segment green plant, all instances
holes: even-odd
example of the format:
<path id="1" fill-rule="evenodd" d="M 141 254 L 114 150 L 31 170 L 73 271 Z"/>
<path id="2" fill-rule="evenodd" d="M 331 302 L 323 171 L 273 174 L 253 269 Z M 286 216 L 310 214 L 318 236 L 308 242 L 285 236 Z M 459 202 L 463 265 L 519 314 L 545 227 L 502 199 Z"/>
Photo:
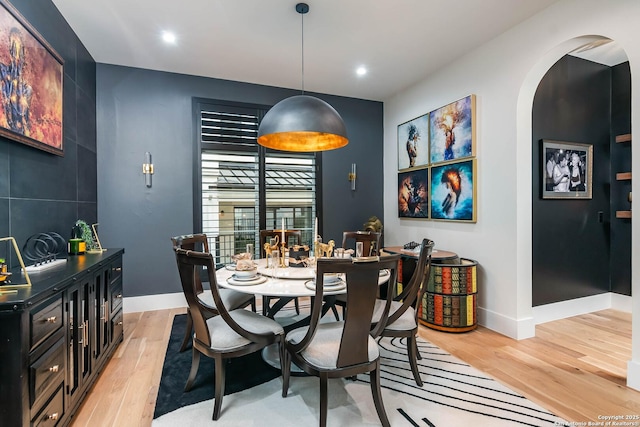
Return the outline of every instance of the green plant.
<path id="1" fill-rule="evenodd" d="M 83 220 L 76 220 L 75 226 L 79 231 L 79 237 L 86 242 L 86 249 L 89 250 L 96 249 L 97 245 L 93 238 L 93 234 L 90 226 Z"/>

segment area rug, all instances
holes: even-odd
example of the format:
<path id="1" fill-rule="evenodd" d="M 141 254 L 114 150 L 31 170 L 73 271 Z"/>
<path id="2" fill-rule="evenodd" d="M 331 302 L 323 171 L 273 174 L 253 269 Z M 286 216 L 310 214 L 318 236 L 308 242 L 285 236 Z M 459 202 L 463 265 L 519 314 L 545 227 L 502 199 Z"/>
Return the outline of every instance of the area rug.
<path id="1" fill-rule="evenodd" d="M 416 385 L 409 367 L 404 340 L 384 338 L 379 341 L 381 352 L 381 373 L 384 406 L 392 426 L 454 427 L 459 426 L 490 427 L 534 426 L 551 426 L 566 425 L 563 420 L 427 341 L 419 339 L 418 344 L 422 357 L 419 361 L 420 372 L 424 383 L 422 389 Z M 227 366 L 226 387 L 220 419 L 211 425 L 226 427 L 235 426 L 278 427 L 316 425 L 319 421 L 319 380 L 315 377 L 300 376 L 291 378 L 288 397 L 281 398 L 282 383 L 279 371 L 266 364 L 261 358 L 260 353 L 230 361 Z M 171 338 L 169 342 L 152 427 L 177 426 L 184 427 L 205 425 L 211 423 L 213 408 L 214 381 L 213 362 L 201 357 L 200 369 L 193 389 L 188 394 L 182 391 L 190 369 L 191 351 L 179 352 L 186 321 L 184 315 L 175 317 Z M 371 394 L 368 375 L 358 375 L 357 380 L 329 380 L 328 426 L 365 426 L 380 425 Z"/>

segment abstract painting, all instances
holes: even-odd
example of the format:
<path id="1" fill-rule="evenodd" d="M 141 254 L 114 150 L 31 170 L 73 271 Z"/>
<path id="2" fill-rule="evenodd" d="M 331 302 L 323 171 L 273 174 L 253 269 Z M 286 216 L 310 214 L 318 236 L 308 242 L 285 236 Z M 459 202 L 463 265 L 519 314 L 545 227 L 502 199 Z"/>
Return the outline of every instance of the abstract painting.
<path id="1" fill-rule="evenodd" d="M 25 144 L 59 155 L 63 155 L 63 60 L 11 4 L 5 0 L 0 0 L 0 96 L 3 104 L 0 110 L 0 135 Z"/>
<path id="2" fill-rule="evenodd" d="M 469 159 L 463 161 L 453 162 L 431 167 L 431 183 L 430 192 L 431 196 L 430 211 L 431 219 L 437 220 L 476 222 L 476 159 Z"/>
<path id="3" fill-rule="evenodd" d="M 411 168 L 424 166 L 428 164 L 429 157 L 428 153 L 429 121 L 429 115 L 426 114 L 398 126 L 397 131 L 398 155 L 398 169 L 401 170 Z"/>
<path id="4" fill-rule="evenodd" d="M 428 168 L 398 173 L 398 216 L 402 218 L 420 218 L 424 219 L 428 218 L 428 212 L 429 208 L 428 203 Z"/>
<path id="5" fill-rule="evenodd" d="M 430 163 L 432 164 L 446 161 L 452 161 L 475 155 L 475 95 L 469 95 L 469 96 L 449 104 L 430 113 L 430 141 L 429 145 L 430 153 Z"/>

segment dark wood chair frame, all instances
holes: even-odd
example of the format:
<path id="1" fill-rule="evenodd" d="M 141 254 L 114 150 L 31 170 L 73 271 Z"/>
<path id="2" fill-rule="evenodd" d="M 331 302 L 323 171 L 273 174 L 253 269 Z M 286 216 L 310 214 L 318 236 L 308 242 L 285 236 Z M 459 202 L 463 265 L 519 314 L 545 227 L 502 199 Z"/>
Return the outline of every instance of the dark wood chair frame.
<path id="1" fill-rule="evenodd" d="M 418 313 L 419 305 L 428 282 L 430 274 L 431 262 L 431 256 L 434 245 L 433 241 L 425 238 L 422 242 L 419 258 L 412 276 L 408 283 L 403 288 L 401 293 L 394 297 L 394 301 L 403 303 L 398 307 L 392 308 L 385 323 L 386 327 L 380 331 L 379 336 L 384 337 L 398 337 L 407 339 L 407 348 L 408 358 L 415 381 L 420 388 L 423 385 L 418 368 L 417 360 L 421 358 L 420 353 L 417 348 L 418 318 Z M 415 328 L 404 330 L 397 330 L 389 327 L 395 322 L 410 308 L 414 309 L 415 323 Z M 372 324 L 374 330 L 379 330 L 377 324 Z M 377 304 L 383 304 L 380 300 Z"/>
<path id="2" fill-rule="evenodd" d="M 183 290 L 192 315 L 195 332 L 193 339 L 192 364 L 188 379 L 185 388 L 185 392 L 189 391 L 193 385 L 199 367 L 200 353 L 215 360 L 215 399 L 212 419 L 217 420 L 220 415 L 225 385 L 225 359 L 235 358 L 258 351 L 269 345 L 277 343 L 279 347 L 280 361 L 284 360 L 284 348 L 282 344 L 284 337 L 284 331 L 280 334 L 270 333 L 255 333 L 245 329 L 234 320 L 232 313 L 243 309 L 227 311 L 219 294 L 215 271 L 215 263 L 211 254 L 182 249 L 174 247 Z M 207 271 L 211 286 L 211 290 L 217 310 L 226 323 L 234 332 L 250 341 L 245 345 L 224 351 L 214 350 L 211 346 L 211 337 L 207 322 L 207 314 L 213 309 L 198 298 L 195 291 L 199 267 L 204 267 Z M 265 318 L 263 320 L 276 323 L 273 319 Z M 250 313 L 253 315 L 263 317 L 258 314 Z"/>
<path id="3" fill-rule="evenodd" d="M 191 234 L 172 237 L 171 239 L 173 246 L 182 249 L 200 251 L 208 253 L 209 249 L 208 240 L 206 234 L 198 233 L 200 234 Z M 189 307 L 187 307 L 187 321 L 184 338 L 180 348 L 180 352 L 185 351 L 192 340 L 193 332 L 193 322 Z M 245 300 L 240 305 L 226 308 L 230 309 L 243 308 L 250 305 L 253 311 L 256 312 L 256 306 L 255 295 L 253 298 L 248 294 L 244 294 L 237 299 Z M 195 281 L 195 290 L 197 295 L 203 294 L 204 290 L 200 274 L 197 274 Z M 211 317 L 219 314 L 216 308 L 213 306 L 211 312 L 206 314 Z M 237 291 L 225 289 L 221 289 L 220 293 L 238 293 Z"/>
<path id="4" fill-rule="evenodd" d="M 343 233 L 342 248 L 347 249 L 348 243 L 354 240 L 354 249 L 355 247 L 355 242 L 363 242 L 363 256 L 375 256 L 379 255 L 380 248 L 381 232 L 363 231 L 345 231 Z M 346 316 L 346 302 L 344 296 L 337 296 L 331 308 L 336 320 L 339 320 L 339 315 L 336 306 L 340 306 L 343 311 L 343 317 Z"/>
<path id="5" fill-rule="evenodd" d="M 299 299 L 294 297 L 290 298 L 280 298 L 268 296 L 262 296 L 262 314 L 266 316 L 273 317 L 277 311 L 293 300 L 295 308 L 297 314 L 300 314 Z M 260 252 L 262 256 L 266 256 L 264 249 L 264 245 L 270 238 L 279 237 L 282 235 L 282 230 L 260 230 L 259 237 L 260 235 Z M 290 244 L 302 245 L 302 235 L 300 230 L 285 230 L 285 238 L 288 248 Z M 272 307 L 270 301 L 274 299 L 278 299 L 278 302 Z M 282 242 L 278 242 L 280 247 Z"/>
<path id="6" fill-rule="evenodd" d="M 390 280 L 396 282 L 400 255 L 392 255 L 381 257 L 371 257 L 370 262 L 342 259 L 317 259 L 316 289 L 314 301 L 322 302 L 323 290 L 323 277 L 325 273 L 344 273 L 346 277 L 348 317 L 344 322 L 330 322 L 335 326 L 344 324 L 337 357 L 336 369 L 325 369 L 314 366 L 304 359 L 301 354 L 313 340 L 321 318 L 322 304 L 313 303 L 311 311 L 310 323 L 303 338 L 296 342 L 290 342 L 285 337 L 285 360 L 283 364 L 283 397 L 287 397 L 290 375 L 290 365 L 292 361 L 306 373 L 320 378 L 320 427 L 326 426 L 328 405 L 327 382 L 329 378 L 339 378 L 352 377 L 362 373 L 370 372 L 370 384 L 375 406 L 380 420 L 385 427 L 390 425 L 383 405 L 380 382 L 380 356 L 370 362 L 368 355 L 368 341 L 371 337 L 370 333 L 376 336 L 382 332 L 392 299 L 390 296 L 380 320 L 371 332 L 371 320 L 378 291 L 379 272 L 383 269 L 390 269 Z M 323 323 L 323 328 L 328 324 Z"/>

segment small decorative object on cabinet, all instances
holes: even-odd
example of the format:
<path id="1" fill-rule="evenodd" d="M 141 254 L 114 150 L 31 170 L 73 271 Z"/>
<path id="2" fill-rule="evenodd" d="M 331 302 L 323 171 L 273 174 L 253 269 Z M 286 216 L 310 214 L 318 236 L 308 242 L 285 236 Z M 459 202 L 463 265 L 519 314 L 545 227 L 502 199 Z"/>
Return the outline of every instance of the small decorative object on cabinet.
<path id="1" fill-rule="evenodd" d="M 123 338 L 122 307 L 122 261 L 123 249 L 110 249 L 108 254 L 89 254 L 70 257 L 62 269 L 48 270 L 46 274 L 31 276 L 31 288 L 18 288 L 15 293 L 4 295 L 0 301 L 0 342 L 4 343 L 0 356 L 0 372 L 3 394 L 0 404 L 0 424 L 10 426 L 67 426 L 101 371 Z M 12 275 L 17 278 L 23 273 L 16 268 Z"/>
<path id="2" fill-rule="evenodd" d="M 630 181 L 632 178 L 632 172 L 621 172 L 616 174 L 616 181 Z M 616 218 L 621 219 L 631 219 L 631 209 L 628 210 L 616 210 Z M 618 135 L 615 138 L 616 143 L 622 143 L 631 142 L 632 138 L 632 134 L 624 134 Z M 630 205 L 632 201 L 631 192 L 629 192 L 627 199 Z"/>
<path id="3" fill-rule="evenodd" d="M 429 281 L 420 304 L 418 316 L 420 323 L 430 328 L 448 332 L 465 332 L 477 328 L 477 262 L 470 259 L 461 258 L 459 264 L 444 264 L 432 263 Z"/>

